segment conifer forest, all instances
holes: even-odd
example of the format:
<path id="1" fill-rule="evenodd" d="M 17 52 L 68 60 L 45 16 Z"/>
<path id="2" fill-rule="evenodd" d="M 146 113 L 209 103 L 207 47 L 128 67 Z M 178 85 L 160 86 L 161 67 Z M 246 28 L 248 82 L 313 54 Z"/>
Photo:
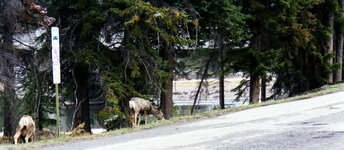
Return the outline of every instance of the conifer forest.
<path id="1" fill-rule="evenodd" d="M 14 136 L 20 116 L 29 115 L 35 120 L 37 131 L 55 124 L 56 120 L 48 116 L 55 113 L 55 87 L 52 76 L 51 35 L 51 27 L 59 27 L 61 81 L 59 85 L 60 107 L 66 105 L 66 100 L 71 101 L 75 106 L 72 123 L 72 129 L 84 123 L 84 132 L 91 132 L 90 119 L 90 99 L 104 99 L 105 108 L 96 113 L 96 118 L 103 121 L 111 119 L 115 120 L 111 128 L 118 126 L 131 126 L 129 100 L 134 96 L 157 101 L 156 105 L 160 108 L 165 119 L 173 118 L 173 80 L 180 78 L 189 78 L 191 73 L 200 80 L 199 87 L 209 78 L 218 80 L 218 99 L 221 109 L 225 109 L 224 79 L 230 75 L 241 73 L 242 77 L 240 84 L 231 91 L 240 99 L 244 94 L 248 95 L 250 104 L 294 96 L 329 84 L 342 82 L 343 43 L 344 21 L 344 0 L 142 0 L 0 0 L 0 113 L 2 120 L 4 136 Z M 266 83 L 274 81 L 269 96 L 266 95 Z M 31 43 L 23 40 L 31 34 Z M 199 89 L 192 101 L 197 100 Z"/>

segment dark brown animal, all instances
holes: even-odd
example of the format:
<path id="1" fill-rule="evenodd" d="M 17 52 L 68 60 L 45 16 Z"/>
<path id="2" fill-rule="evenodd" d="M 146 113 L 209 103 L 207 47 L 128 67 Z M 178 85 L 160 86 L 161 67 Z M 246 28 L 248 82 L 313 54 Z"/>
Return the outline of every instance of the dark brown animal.
<path id="1" fill-rule="evenodd" d="M 129 107 L 131 112 L 132 118 L 135 120 L 131 123 L 133 123 L 133 127 L 140 124 L 142 116 L 141 114 L 143 113 L 145 116 L 145 124 L 147 124 L 147 114 L 152 114 L 160 120 L 161 119 L 163 119 L 163 113 L 155 108 L 149 101 L 138 97 L 133 97 L 129 102 Z M 140 115 L 139 117 L 139 121 L 137 123 L 137 116 Z"/>
<path id="2" fill-rule="evenodd" d="M 20 138 L 22 136 L 26 137 L 25 138 L 25 143 L 27 143 L 30 141 L 28 140 L 33 141 L 34 136 L 35 132 L 35 123 L 31 116 L 25 115 L 20 119 L 18 126 L 16 130 L 16 133 L 14 137 L 14 143 L 17 144 L 18 142 L 18 138 Z"/>

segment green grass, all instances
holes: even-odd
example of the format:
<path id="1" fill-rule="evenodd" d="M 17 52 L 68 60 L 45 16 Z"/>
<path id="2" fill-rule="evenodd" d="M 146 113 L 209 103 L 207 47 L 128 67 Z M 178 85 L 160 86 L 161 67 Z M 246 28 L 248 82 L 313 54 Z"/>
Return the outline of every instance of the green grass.
<path id="1" fill-rule="evenodd" d="M 270 105 L 275 104 L 282 103 L 299 100 L 327 94 L 342 91 L 344 91 L 344 83 L 337 84 L 331 85 L 324 87 L 296 96 L 288 98 L 273 101 L 269 101 L 257 104 L 239 106 L 234 108 L 214 110 L 197 114 L 192 115 L 178 116 L 171 118 L 168 120 L 162 120 L 153 122 L 146 125 L 140 125 L 139 127 L 131 128 L 124 128 L 111 131 L 103 133 L 90 135 L 78 136 L 74 137 L 64 136 L 57 138 L 46 140 L 36 141 L 32 143 L 27 144 L 11 145 L 0 145 L 1 146 L 5 146 L 8 148 L 35 148 L 47 145 L 57 145 L 62 144 L 65 142 L 82 140 L 96 138 L 105 136 L 116 135 L 139 131 L 151 128 L 173 124 L 187 122 L 195 120 L 210 118 L 230 113 L 249 109 L 257 107 Z"/>

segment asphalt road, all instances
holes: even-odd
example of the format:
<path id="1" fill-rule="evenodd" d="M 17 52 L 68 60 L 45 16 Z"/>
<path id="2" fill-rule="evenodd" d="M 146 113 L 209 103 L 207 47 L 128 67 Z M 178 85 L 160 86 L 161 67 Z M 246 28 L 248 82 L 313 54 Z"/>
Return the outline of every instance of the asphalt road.
<path id="1" fill-rule="evenodd" d="M 104 150 L 108 149 L 125 150 L 174 150 L 178 149 L 201 150 L 205 149 L 256 150 L 279 150 L 283 149 L 302 150 L 322 150 L 326 149 L 337 150 L 344 150 L 344 92 L 340 92 L 333 94 L 297 101 L 261 107 L 233 113 L 213 118 L 155 128 L 137 132 L 120 135 L 101 137 L 91 140 L 67 143 L 63 145 L 46 147 L 40 149 L 53 150 L 81 149 L 94 150 Z"/>

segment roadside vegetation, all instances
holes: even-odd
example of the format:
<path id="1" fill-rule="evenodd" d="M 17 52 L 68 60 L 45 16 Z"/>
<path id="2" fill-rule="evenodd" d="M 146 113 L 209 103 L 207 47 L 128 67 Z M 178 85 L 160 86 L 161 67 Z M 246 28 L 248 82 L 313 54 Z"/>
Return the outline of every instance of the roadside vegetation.
<path id="1" fill-rule="evenodd" d="M 283 103 L 300 100 L 303 100 L 309 98 L 337 92 L 344 91 L 344 83 L 339 83 L 327 86 L 326 86 L 292 97 L 276 100 L 263 102 L 258 104 L 246 105 L 240 106 L 233 108 L 222 109 L 218 109 L 192 115 L 177 116 L 173 117 L 168 120 L 161 120 L 152 122 L 146 125 L 144 124 L 134 128 L 123 128 L 105 132 L 103 133 L 94 134 L 82 133 L 83 129 L 79 127 L 70 134 L 66 135 L 63 135 L 59 138 L 55 138 L 50 136 L 45 138 L 48 138 L 44 140 L 35 141 L 31 143 L 27 144 L 11 145 L 13 144 L 0 144 L 5 148 L 17 148 L 21 149 L 30 148 L 36 148 L 41 147 L 47 145 L 55 145 L 62 144 L 65 142 L 75 141 L 82 140 L 87 140 L 100 137 L 116 135 L 139 131 L 147 129 L 169 125 L 173 124 L 182 123 L 193 121 L 201 119 L 206 119 L 223 115 L 230 113 L 247 110 L 248 109 L 264 106 Z M 4 139 L 0 139 L 1 143 L 7 143 Z M 47 136 L 46 134 L 42 136 Z"/>

